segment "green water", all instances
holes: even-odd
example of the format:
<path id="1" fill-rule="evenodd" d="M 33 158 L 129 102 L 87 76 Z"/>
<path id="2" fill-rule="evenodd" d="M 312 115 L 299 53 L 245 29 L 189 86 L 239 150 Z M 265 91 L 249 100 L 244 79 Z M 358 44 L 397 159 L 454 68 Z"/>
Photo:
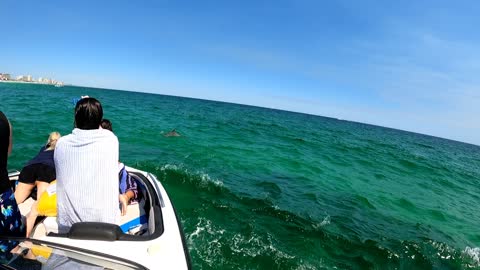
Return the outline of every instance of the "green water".
<path id="1" fill-rule="evenodd" d="M 59 87 L 0 83 L 0 108 L 11 120 L 14 130 L 14 148 L 9 163 L 9 169 L 19 169 L 36 153 L 51 131 L 56 130 L 68 135 L 73 125 L 73 99 L 86 94 L 98 98 L 104 105 L 105 118 L 112 120 L 114 131 L 119 138 L 121 160 L 126 164 L 155 174 L 164 185 L 179 213 L 195 269 L 454 269 L 479 268 L 480 242 L 480 147 L 412 133 L 327 118 L 267 109 L 216 102 L 130 92 L 73 87 Z M 162 135 L 175 127 L 182 137 L 166 137 Z"/>

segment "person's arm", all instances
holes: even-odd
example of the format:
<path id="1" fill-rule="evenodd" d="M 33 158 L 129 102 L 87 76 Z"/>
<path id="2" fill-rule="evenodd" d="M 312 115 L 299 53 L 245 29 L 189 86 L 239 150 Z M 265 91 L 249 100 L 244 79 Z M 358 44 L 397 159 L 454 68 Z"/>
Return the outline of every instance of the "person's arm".
<path id="1" fill-rule="evenodd" d="M 135 193 L 131 190 L 127 190 L 126 193 L 125 193 L 122 195 L 126 196 L 127 200 L 127 202 L 131 202 L 129 201 L 131 200 L 135 197 Z"/>
<path id="2" fill-rule="evenodd" d="M 137 184 L 133 178 L 126 172 L 126 180 L 125 178 L 126 184 L 126 192 L 122 194 L 119 195 L 119 201 L 121 205 L 121 216 L 125 215 L 127 211 L 127 207 L 129 203 L 132 199 L 137 199 L 138 195 L 137 186 Z"/>
<path id="3" fill-rule="evenodd" d="M 131 199 L 135 196 L 133 192 L 134 191 L 129 190 L 124 193 L 119 195 L 119 200 L 121 207 L 121 215 L 124 216 L 127 212 L 127 207 Z"/>
<path id="4" fill-rule="evenodd" d="M 125 194 L 128 194 L 129 201 L 132 200 L 137 200 L 138 198 L 138 187 L 136 182 L 129 174 L 128 176 L 128 171 L 127 174 L 127 190 Z"/>
<path id="5" fill-rule="evenodd" d="M 12 131 L 12 127 L 10 121 L 6 120 L 8 121 L 10 133 L 9 138 L 8 154 L 9 155 L 10 155 L 12 150 L 13 141 L 12 136 L 13 138 L 12 133 L 13 133 Z"/>
<path id="6" fill-rule="evenodd" d="M 124 194 L 119 194 L 119 199 L 121 214 L 123 216 L 127 213 L 128 199 Z"/>

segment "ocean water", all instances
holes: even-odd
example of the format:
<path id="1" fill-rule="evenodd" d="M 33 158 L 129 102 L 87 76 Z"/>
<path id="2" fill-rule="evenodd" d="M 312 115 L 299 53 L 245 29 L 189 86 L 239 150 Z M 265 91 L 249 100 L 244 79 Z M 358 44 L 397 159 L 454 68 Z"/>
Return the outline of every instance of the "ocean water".
<path id="1" fill-rule="evenodd" d="M 74 87 L 57 88 L 50 86 L 0 83 L 0 108 L 12 122 L 14 133 L 14 149 L 9 161 L 9 169 L 21 169 L 24 163 L 34 156 L 52 130 L 67 134 L 73 129 L 73 100 L 85 94 L 98 98 L 103 104 L 105 117 L 112 121 L 114 131 L 119 138 L 121 160 L 126 164 L 155 174 L 164 185 L 178 211 L 184 230 L 194 269 L 480 269 L 480 147 L 468 144 L 396 130 L 322 117 L 218 102 L 122 91 Z M 182 137 L 164 137 L 165 133 L 175 128 Z"/>

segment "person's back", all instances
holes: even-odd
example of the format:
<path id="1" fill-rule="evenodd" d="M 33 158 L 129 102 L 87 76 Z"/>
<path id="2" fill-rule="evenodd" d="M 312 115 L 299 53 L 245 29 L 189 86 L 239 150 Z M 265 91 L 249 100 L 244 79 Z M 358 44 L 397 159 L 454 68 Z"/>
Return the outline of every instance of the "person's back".
<path id="1" fill-rule="evenodd" d="M 98 129 L 103 113 L 100 103 L 94 98 L 84 98 L 77 103 L 75 117 L 76 127 L 72 133 L 59 139 L 56 146 L 54 158 L 57 178 L 57 200 L 59 232 L 66 232 L 74 223 L 90 221 L 95 222 L 118 223 L 120 215 L 118 199 L 118 185 L 117 164 L 119 156 L 119 146 L 117 137 L 110 131 Z"/>

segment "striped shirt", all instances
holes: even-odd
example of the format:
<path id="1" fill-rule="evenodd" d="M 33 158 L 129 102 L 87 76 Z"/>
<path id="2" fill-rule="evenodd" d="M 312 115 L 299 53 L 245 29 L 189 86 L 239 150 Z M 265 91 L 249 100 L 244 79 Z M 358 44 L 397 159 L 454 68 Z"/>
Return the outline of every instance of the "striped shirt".
<path id="1" fill-rule="evenodd" d="M 118 193 L 119 188 L 118 171 L 119 147 L 118 139 L 112 132 L 103 129 L 85 130 L 75 128 L 72 133 L 59 139 L 56 145 L 54 157 L 57 179 L 57 201 L 59 232 L 66 233 L 74 223 L 90 221 L 118 224 L 120 220 L 119 202 Z"/>
<path id="2" fill-rule="evenodd" d="M 138 189 L 136 181 L 135 181 L 127 171 L 125 166 L 122 162 L 118 164 L 119 170 L 119 193 L 121 194 L 125 194 L 126 192 L 130 191 L 135 195 L 131 198 L 130 203 L 134 202 L 138 202 Z"/>

